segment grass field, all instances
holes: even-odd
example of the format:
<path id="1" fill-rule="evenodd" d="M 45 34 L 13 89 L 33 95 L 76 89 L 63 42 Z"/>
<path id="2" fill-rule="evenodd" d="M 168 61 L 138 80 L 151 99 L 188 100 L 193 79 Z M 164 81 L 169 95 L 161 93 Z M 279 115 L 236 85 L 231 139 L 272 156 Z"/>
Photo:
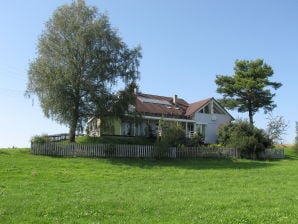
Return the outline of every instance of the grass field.
<path id="1" fill-rule="evenodd" d="M 298 223 L 298 157 L 291 155 L 284 160 L 277 161 L 219 160 L 204 159 L 194 160 L 169 160 L 163 161 L 145 160 L 109 159 L 59 158 L 29 155 L 28 150 L 0 150 L 0 223 L 118 223 L 246 223 Z"/>

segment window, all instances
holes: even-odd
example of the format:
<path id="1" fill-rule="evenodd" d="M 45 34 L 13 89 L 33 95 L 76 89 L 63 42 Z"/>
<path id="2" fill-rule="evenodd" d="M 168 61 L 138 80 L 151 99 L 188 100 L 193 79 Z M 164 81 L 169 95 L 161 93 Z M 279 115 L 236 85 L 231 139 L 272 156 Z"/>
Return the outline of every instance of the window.
<path id="1" fill-rule="evenodd" d="M 206 124 L 196 124 L 196 131 L 200 133 L 205 137 L 205 134 Z"/>
<path id="2" fill-rule="evenodd" d="M 138 97 L 139 100 L 144 103 L 151 103 L 155 104 L 168 105 L 170 106 L 171 105 L 168 101 L 164 100 L 154 99 L 152 98 Z"/>
<path id="3" fill-rule="evenodd" d="M 214 108 L 213 106 L 214 112 L 216 114 L 225 114 L 223 110 L 216 104 L 214 104 Z"/>
<path id="4" fill-rule="evenodd" d="M 211 112 L 211 105 L 209 104 L 207 105 L 198 112 L 201 113 L 210 114 Z"/>

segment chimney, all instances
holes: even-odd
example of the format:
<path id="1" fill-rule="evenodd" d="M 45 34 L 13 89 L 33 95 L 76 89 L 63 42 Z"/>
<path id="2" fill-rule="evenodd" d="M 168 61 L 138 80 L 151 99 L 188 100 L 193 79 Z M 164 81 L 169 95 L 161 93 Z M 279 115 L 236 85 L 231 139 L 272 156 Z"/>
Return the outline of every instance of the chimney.
<path id="1" fill-rule="evenodd" d="M 177 97 L 176 93 L 173 97 L 173 104 L 176 104 L 177 102 L 178 95 Z"/>

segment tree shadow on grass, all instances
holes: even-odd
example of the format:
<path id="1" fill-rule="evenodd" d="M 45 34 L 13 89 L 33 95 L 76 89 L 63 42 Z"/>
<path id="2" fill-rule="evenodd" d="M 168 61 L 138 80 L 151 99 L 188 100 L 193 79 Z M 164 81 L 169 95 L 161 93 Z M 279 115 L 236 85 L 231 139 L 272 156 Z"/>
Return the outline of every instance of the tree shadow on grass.
<path id="1" fill-rule="evenodd" d="M 1 149 L 0 150 L 0 155 L 9 155 L 9 153 L 8 152 Z"/>
<path id="2" fill-rule="evenodd" d="M 143 159 L 119 159 L 111 158 L 113 159 L 108 159 L 110 163 L 114 165 L 129 166 L 138 167 L 144 169 L 150 169 L 160 167 L 172 167 L 184 169 L 200 170 L 209 169 L 256 169 L 270 167 L 276 165 L 276 164 L 266 161 L 237 160 L 231 159 L 199 159 L 183 160 L 175 159 L 171 160 L 169 159 L 165 160 Z"/>
<path id="3" fill-rule="evenodd" d="M 288 160 L 298 160 L 298 155 L 294 154 L 290 154 L 292 155 L 285 155 L 285 159 Z"/>

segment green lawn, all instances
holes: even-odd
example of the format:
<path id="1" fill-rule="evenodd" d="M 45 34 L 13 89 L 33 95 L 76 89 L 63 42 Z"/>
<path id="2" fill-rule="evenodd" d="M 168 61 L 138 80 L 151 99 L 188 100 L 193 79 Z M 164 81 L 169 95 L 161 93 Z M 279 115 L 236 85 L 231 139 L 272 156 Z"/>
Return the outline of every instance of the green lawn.
<path id="1" fill-rule="evenodd" d="M 207 159 L 195 160 L 175 160 L 159 161 L 151 160 L 58 158 L 30 155 L 27 150 L 0 150 L 0 223 L 127 223 L 254 223 L 298 223 L 298 157 L 292 155 L 281 161 L 216 160 Z"/>

